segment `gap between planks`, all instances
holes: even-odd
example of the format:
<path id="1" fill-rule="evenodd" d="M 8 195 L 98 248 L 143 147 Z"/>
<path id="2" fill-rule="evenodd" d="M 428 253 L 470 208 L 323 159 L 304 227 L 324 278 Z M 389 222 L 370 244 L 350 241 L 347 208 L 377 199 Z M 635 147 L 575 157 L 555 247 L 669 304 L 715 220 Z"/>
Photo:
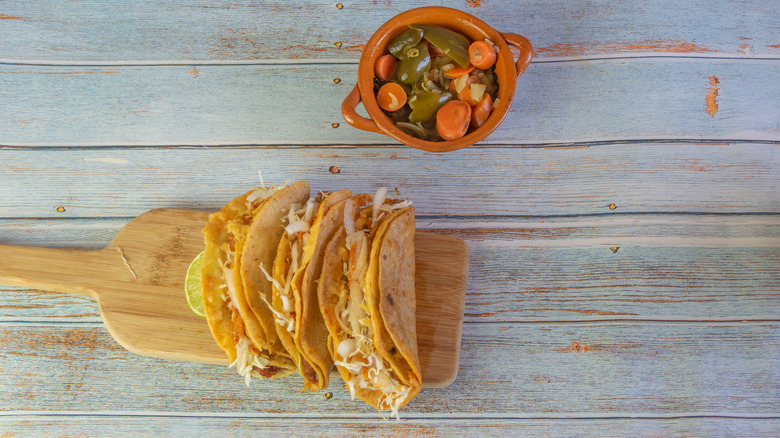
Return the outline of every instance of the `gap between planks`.
<path id="1" fill-rule="evenodd" d="M 633 419 L 642 420 L 696 419 L 709 418 L 734 419 L 780 419 L 780 412 L 767 414 L 757 413 L 697 412 L 668 414 L 648 413 L 616 413 L 612 414 L 596 413 L 577 413 L 568 414 L 518 413 L 453 413 L 448 415 L 439 413 L 430 415 L 415 413 L 407 413 L 402 420 L 469 420 L 473 421 L 522 420 L 627 420 Z M 292 413 L 284 415 L 249 412 L 233 413 L 226 412 L 194 413 L 179 411 L 170 412 L 158 411 L 0 411 L 0 420 L 7 418 L 17 420 L 21 417 L 32 419 L 39 417 L 43 419 L 50 417 L 91 417 L 95 418 L 108 417 L 161 418 L 215 418 L 276 420 L 303 419 L 339 422 L 345 420 L 380 420 L 376 414 L 350 415 L 329 414 L 325 413 L 316 415 Z"/>
<path id="2" fill-rule="evenodd" d="M 271 65 L 326 65 L 335 64 L 358 65 L 359 59 L 352 58 L 337 58 L 325 60 L 288 58 L 284 59 L 245 59 L 229 60 L 207 59 L 199 60 L 195 59 L 185 60 L 122 60 L 116 61 L 100 60 L 78 61 L 50 60 L 33 60 L 0 58 L 0 65 L 20 65 L 70 67 L 128 67 L 196 65 L 201 66 Z M 687 59 L 738 60 L 773 61 L 780 60 L 780 56 L 768 54 L 752 55 L 717 55 L 702 53 L 620 53 L 618 54 L 608 54 L 573 56 L 541 56 L 533 58 L 531 64 L 562 63 L 573 63 L 590 61 L 648 59 Z"/>
<path id="3" fill-rule="evenodd" d="M 82 150 L 86 148 L 93 150 L 113 150 L 130 149 L 135 150 L 174 149 L 228 149 L 232 150 L 251 149 L 263 150 L 286 149 L 302 149 L 314 146 L 323 151 L 330 151 L 360 149 L 383 149 L 406 148 L 403 144 L 384 143 L 382 139 L 374 144 L 364 141 L 332 143 L 313 140 L 293 143 L 265 142 L 205 142 L 197 143 L 154 142 L 131 144 L 114 144 L 82 142 L 78 144 L 10 143 L 0 143 L 0 149 L 17 150 L 31 149 L 36 151 L 57 150 Z M 488 141 L 469 146 L 470 149 L 556 149 L 561 150 L 636 144 L 655 144 L 659 145 L 682 144 L 700 146 L 749 145 L 763 145 L 780 146 L 780 137 L 770 134 L 766 137 L 725 139 L 719 138 L 687 137 L 673 137 L 621 138 L 575 139 L 565 142 L 536 140 L 519 143 L 492 142 Z"/>
<path id="4" fill-rule="evenodd" d="M 533 239 L 525 238 L 521 240 L 503 238 L 501 234 L 524 229 L 549 229 L 576 228 L 580 229 L 629 226 L 682 226 L 741 227 L 751 226 L 780 227 L 780 214 L 771 212 L 715 213 L 693 212 L 603 212 L 585 214 L 529 216 L 525 215 L 437 215 L 416 215 L 417 228 L 423 230 L 450 232 L 467 231 L 484 233 L 467 237 L 470 248 L 583 248 L 624 246 L 641 247 L 708 248 L 780 248 L 780 237 L 721 237 L 716 235 L 706 235 L 694 237 L 673 233 L 665 235 L 654 234 L 631 236 L 618 234 L 588 237 L 568 237 L 552 239 Z M 0 229 L 16 229 L 30 231 L 58 228 L 63 229 L 112 230 L 117 231 L 134 217 L 122 216 L 103 217 L 0 217 Z M 81 249 L 101 249 L 107 242 L 101 240 L 92 242 L 85 247 L 82 242 Z"/>
<path id="5" fill-rule="evenodd" d="M 766 318 L 747 319 L 743 318 L 736 319 L 724 318 L 689 318 L 685 319 L 675 318 L 664 319 L 660 318 L 640 318 L 623 317 L 617 318 L 566 320 L 522 319 L 499 321 L 464 320 L 464 326 L 469 325 L 491 326 L 504 327 L 508 325 L 587 325 L 593 327 L 597 326 L 624 325 L 628 323 L 635 325 L 685 325 L 702 324 L 710 326 L 769 326 L 780 325 L 780 319 Z M 61 327 L 101 328 L 105 325 L 98 317 L 79 320 L 67 320 L 63 317 L 48 317 L 30 318 L 0 317 L 0 327 L 16 327 L 20 326 L 35 327 Z"/>
<path id="6" fill-rule="evenodd" d="M 605 225 L 601 218 L 610 217 L 609 224 L 613 226 L 630 224 L 635 225 L 639 223 L 653 225 L 780 225 L 780 213 L 770 212 L 741 212 L 737 213 L 723 212 L 648 211 L 624 212 L 612 212 L 577 214 L 519 215 L 500 215 L 488 214 L 484 215 L 464 214 L 423 214 L 415 216 L 418 228 L 427 230 L 474 229 L 507 230 L 532 227 L 541 228 L 581 227 Z M 128 222 L 138 216 L 78 216 L 58 217 L 0 217 L 1 222 L 25 222 L 33 221 L 60 222 L 68 228 L 77 226 L 66 222 L 103 222 L 104 228 L 119 230 L 123 225 L 109 224 L 114 221 Z M 599 220 L 579 222 L 575 220 L 566 222 L 558 222 L 558 220 L 577 219 L 585 219 L 592 218 Z M 653 218 L 650 220 L 637 223 L 637 219 Z M 89 228 L 95 227 L 90 223 Z M 206 208 L 201 210 L 212 211 Z"/>

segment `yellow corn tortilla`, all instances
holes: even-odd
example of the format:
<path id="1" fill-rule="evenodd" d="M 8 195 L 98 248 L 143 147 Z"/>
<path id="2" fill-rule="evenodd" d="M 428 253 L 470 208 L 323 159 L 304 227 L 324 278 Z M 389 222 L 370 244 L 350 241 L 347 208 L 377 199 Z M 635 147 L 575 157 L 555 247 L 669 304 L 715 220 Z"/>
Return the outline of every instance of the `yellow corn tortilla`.
<path id="1" fill-rule="evenodd" d="M 252 221 L 241 255 L 241 274 L 244 292 L 248 305 L 259 321 L 266 335 L 267 348 L 272 353 L 290 357 L 279 339 L 273 314 L 266 303 L 272 303 L 272 284 L 260 268 L 261 264 L 268 273 L 272 271 L 277 252 L 278 244 L 284 232 L 282 220 L 286 215 L 291 205 L 305 203 L 309 197 L 310 189 L 308 181 L 299 181 L 276 193 L 264 202 Z"/>
<path id="2" fill-rule="evenodd" d="M 270 311 L 266 306 L 258 311 L 257 300 L 264 305 L 258 295 L 262 290 L 257 274 L 263 275 L 259 268 L 260 261 L 271 267 L 275 256 L 276 244 L 281 231 L 272 230 L 264 234 L 264 227 L 275 220 L 281 230 L 281 217 L 274 219 L 278 210 L 297 201 L 302 192 L 308 198 L 308 182 L 302 181 L 288 187 L 267 189 L 253 189 L 233 199 L 219 211 L 211 215 L 203 231 L 206 245 L 201 268 L 201 284 L 204 302 L 204 309 L 211 332 L 218 344 L 226 353 L 231 363 L 239 367 L 242 358 L 257 357 L 246 369 L 245 377 L 248 383 L 250 375 L 255 377 L 278 378 L 294 372 L 295 365 L 278 340 Z M 269 259 L 267 251 L 260 250 L 273 242 Z M 239 355 L 238 351 L 247 351 L 253 356 Z M 270 293 L 270 282 L 263 276 L 265 282 Z M 271 195 L 264 198 L 258 194 Z"/>
<path id="3" fill-rule="evenodd" d="M 322 257 L 325 246 L 336 230 L 336 225 L 342 221 L 344 200 L 352 194 L 348 189 L 328 194 L 319 205 L 306 243 L 300 251 L 297 269 L 292 275 L 291 287 L 294 312 L 294 328 L 292 334 L 288 329 L 287 324 L 278 323 L 276 327 L 278 335 L 290 355 L 296 363 L 304 381 L 304 389 L 314 391 L 326 388 L 329 383 L 329 375 L 333 367 L 332 359 L 327 347 L 328 332 L 321 315 L 317 294 L 317 282 L 321 273 Z M 290 274 L 292 258 L 291 237 L 285 233 L 280 242 L 277 252 L 273 275 L 278 285 L 285 285 L 285 280 Z M 276 312 L 283 312 L 283 302 L 275 285 L 273 305 Z"/>
<path id="4" fill-rule="evenodd" d="M 416 321 L 414 232 L 415 228 L 414 210 L 411 206 L 396 212 L 386 221 L 381 224 L 374 240 L 380 239 L 379 244 L 372 245 L 370 260 L 367 276 L 367 300 L 373 316 L 374 339 L 381 354 L 390 363 L 401 381 L 405 384 L 420 387 L 421 381 L 421 372 L 418 355 L 415 320 Z"/>
<path id="5" fill-rule="evenodd" d="M 392 375 L 396 381 L 408 388 L 408 393 L 396 408 L 406 404 L 420 392 L 422 378 L 417 349 L 415 312 L 416 302 L 414 287 L 415 264 L 414 259 L 414 208 L 405 207 L 380 217 L 379 224 L 369 239 L 369 256 L 364 289 L 366 312 L 370 318 L 373 329 L 372 340 L 375 351 L 384 361 L 384 366 L 392 370 Z M 337 304 L 350 294 L 344 267 L 350 263 L 350 251 L 345 247 L 347 234 L 342 225 L 326 247 L 318 292 L 321 309 L 329 334 L 328 348 L 337 364 L 338 371 L 347 384 L 354 378 L 360 380 L 359 374 L 337 363 L 345 361 L 338 353 L 339 344 L 351 337 L 341 327 L 337 313 Z M 383 391 L 369 387 L 363 388 L 353 386 L 354 395 L 374 407 L 383 410 L 391 409 L 390 403 L 383 400 Z"/>

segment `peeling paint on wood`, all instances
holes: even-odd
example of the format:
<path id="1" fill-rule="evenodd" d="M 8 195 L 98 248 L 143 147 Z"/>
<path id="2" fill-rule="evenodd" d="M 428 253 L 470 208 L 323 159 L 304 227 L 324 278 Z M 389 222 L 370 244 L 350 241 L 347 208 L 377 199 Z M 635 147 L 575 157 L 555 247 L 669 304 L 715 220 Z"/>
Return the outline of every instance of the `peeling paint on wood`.
<path id="1" fill-rule="evenodd" d="M 712 49 L 703 45 L 690 42 L 662 40 L 644 40 L 644 41 L 600 43 L 579 43 L 557 44 L 541 47 L 534 47 L 534 53 L 544 56 L 569 57 L 574 56 L 583 56 L 589 53 L 600 52 L 616 54 L 621 53 L 639 53 L 643 52 L 670 53 L 717 53 L 718 49 Z"/>
<path id="2" fill-rule="evenodd" d="M 197 436 L 234 436 L 257 430 L 271 436 L 302 437 L 348 437 L 407 438 L 497 436 L 571 437 L 590 436 L 596 430 L 601 437 L 643 437 L 673 436 L 731 438 L 736 434 L 758 438 L 775 438 L 780 425 L 780 420 L 773 418 L 744 418 L 721 416 L 699 416 L 667 418 L 650 418 L 635 414 L 629 414 L 622 418 L 589 418 L 583 415 L 578 418 L 553 418 L 549 415 L 541 415 L 537 418 L 515 414 L 506 414 L 501 418 L 456 418 L 452 416 L 432 417 L 421 416 L 403 417 L 401 422 L 379 420 L 367 417 L 353 418 L 305 418 L 285 419 L 257 416 L 240 418 L 224 417 L 217 413 L 199 416 L 186 413 L 170 412 L 166 415 L 148 416 L 126 412 L 109 414 L 105 413 L 75 412 L 70 419 L 40 411 L 6 416 L 5 426 L 9 437 L 16 433 L 23 436 L 34 430 L 44 436 L 62 435 L 67 436 L 100 435 L 104 431 L 123 436 L 143 435 L 168 436 L 178 435 Z"/>
<path id="3" fill-rule="evenodd" d="M 491 324 L 468 324 L 464 326 L 460 373 L 455 383 L 449 388 L 425 390 L 402 411 L 410 416 L 432 417 L 452 415 L 525 413 L 529 415 L 581 412 L 596 415 L 709 412 L 734 412 L 773 413 L 778 401 L 772 383 L 780 377 L 780 369 L 769 365 L 779 359 L 777 351 L 763 346 L 777 344 L 780 328 L 775 324 L 689 324 L 618 323 L 612 324 L 550 324 L 516 325 L 501 333 Z M 2 362 L 4 387 L 8 389 L 0 405 L 3 411 L 28 410 L 87 410 L 99 404 L 101 411 L 122 411 L 131 397 L 136 411 L 243 412 L 275 414 L 305 413 L 309 416 L 341 415 L 379 418 L 371 408 L 350 400 L 347 391 L 336 380 L 328 389 L 334 397 L 326 402 L 320 394 L 300 393 L 300 377 L 261 382 L 248 388 L 226 367 L 168 362 L 134 355 L 117 346 L 102 327 L 85 328 L 62 326 L 52 333 L 52 326 L 0 326 L 0 337 L 14 354 L 14 360 Z M 742 397 L 731 397 L 737 391 Z"/>
<path id="4" fill-rule="evenodd" d="M 713 118 L 718 111 L 719 107 L 717 100 L 718 94 L 720 89 L 719 85 L 720 81 L 716 76 L 709 76 L 709 87 L 708 91 L 706 95 L 706 106 L 708 114 Z"/>
<path id="5" fill-rule="evenodd" d="M 443 4 L 439 2 L 405 0 L 373 3 L 359 2 L 337 10 L 334 3 L 299 0 L 258 4 L 250 0 L 239 0 L 223 5 L 193 7 L 188 1 L 176 0 L 167 2 L 143 1 L 136 7 L 114 0 L 108 1 L 105 8 L 95 8 L 91 2 L 76 2 L 64 7 L 54 0 L 33 3 L 14 0 L 3 3 L 3 14 L 9 17 L 36 17 L 33 28 L 30 20 L 5 20 L 14 25 L 0 42 L 0 53 L 8 59 L 51 60 L 135 61 L 142 60 L 170 61 L 311 59 L 321 61 L 347 58 L 357 62 L 358 52 L 340 50 L 329 41 L 339 41 L 349 48 L 364 44 L 380 25 L 399 12 L 416 7 Z M 777 37 L 772 19 L 780 14 L 776 2 L 765 2 L 760 6 L 717 0 L 693 0 L 683 6 L 672 0 L 662 0 L 646 5 L 575 3 L 563 0 L 503 1 L 458 1 L 448 5 L 475 15 L 500 31 L 518 33 L 530 38 L 535 47 L 544 48 L 541 57 L 567 56 L 573 53 L 584 56 L 595 56 L 628 53 L 636 54 L 687 53 L 746 56 L 740 52 L 741 38 L 750 38 L 757 55 L 776 54 Z M 301 23 L 317 23 L 300 32 Z"/>

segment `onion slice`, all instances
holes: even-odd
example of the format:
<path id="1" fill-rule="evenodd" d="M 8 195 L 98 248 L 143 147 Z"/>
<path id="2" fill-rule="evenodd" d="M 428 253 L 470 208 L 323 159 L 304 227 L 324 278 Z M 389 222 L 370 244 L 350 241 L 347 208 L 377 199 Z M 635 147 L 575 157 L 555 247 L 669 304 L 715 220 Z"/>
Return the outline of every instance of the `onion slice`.
<path id="1" fill-rule="evenodd" d="M 356 351 L 357 347 L 356 340 L 352 338 L 347 338 L 342 341 L 338 346 L 336 351 L 338 355 L 344 359 L 348 358 Z"/>
<path id="2" fill-rule="evenodd" d="M 375 221 L 378 217 L 380 212 L 381 207 L 385 200 L 387 193 L 387 187 L 380 187 L 377 191 L 374 196 L 373 205 L 372 216 Z"/>
<path id="3" fill-rule="evenodd" d="M 309 232 L 311 225 L 303 220 L 297 220 L 290 223 L 285 227 L 285 231 L 290 235 L 294 235 L 300 232 Z"/>
<path id="4" fill-rule="evenodd" d="M 355 217 L 354 219 L 355 211 L 355 202 L 354 198 L 351 198 L 346 201 L 344 209 L 344 224 L 345 230 L 348 235 L 355 232 Z"/>

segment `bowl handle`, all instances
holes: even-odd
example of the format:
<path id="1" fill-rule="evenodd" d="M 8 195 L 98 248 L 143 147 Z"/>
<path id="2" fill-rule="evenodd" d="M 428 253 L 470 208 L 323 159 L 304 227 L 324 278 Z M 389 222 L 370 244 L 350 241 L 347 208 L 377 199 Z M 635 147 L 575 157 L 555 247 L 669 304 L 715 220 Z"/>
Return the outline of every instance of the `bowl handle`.
<path id="1" fill-rule="evenodd" d="M 360 116 L 356 111 L 356 107 L 361 101 L 358 85 L 356 85 L 343 102 L 341 108 L 343 118 L 352 126 L 359 129 L 372 132 L 381 133 L 375 122 L 371 119 Z"/>
<path id="2" fill-rule="evenodd" d="M 520 55 L 516 63 L 516 69 L 518 78 L 522 75 L 530 63 L 533 56 L 533 47 L 529 40 L 522 35 L 510 33 L 501 33 L 502 36 L 508 44 L 517 47 L 520 51 Z"/>

